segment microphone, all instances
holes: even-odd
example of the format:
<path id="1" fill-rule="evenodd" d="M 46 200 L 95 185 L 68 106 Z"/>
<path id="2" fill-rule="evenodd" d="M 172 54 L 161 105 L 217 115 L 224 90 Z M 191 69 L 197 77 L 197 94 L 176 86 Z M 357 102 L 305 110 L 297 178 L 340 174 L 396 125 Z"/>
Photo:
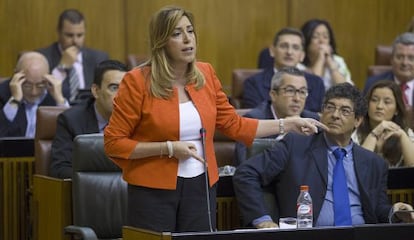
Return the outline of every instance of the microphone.
<path id="1" fill-rule="evenodd" d="M 206 129 L 202 127 L 200 130 L 200 135 L 203 151 L 204 166 L 205 174 L 205 187 L 206 193 L 207 207 L 208 219 L 210 232 L 213 232 L 213 228 L 212 225 L 210 200 L 209 187 L 207 163 L 206 150 Z"/>

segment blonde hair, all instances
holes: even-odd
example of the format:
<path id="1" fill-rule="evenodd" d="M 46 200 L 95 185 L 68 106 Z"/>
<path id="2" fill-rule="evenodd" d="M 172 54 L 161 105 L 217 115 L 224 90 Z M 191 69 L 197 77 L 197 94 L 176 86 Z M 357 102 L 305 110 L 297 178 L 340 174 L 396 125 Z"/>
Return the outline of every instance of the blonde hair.
<path id="1" fill-rule="evenodd" d="M 150 91 L 153 96 L 167 99 L 170 97 L 173 91 L 173 83 L 175 79 L 173 68 L 169 62 L 169 58 L 167 55 L 165 47 L 177 25 L 182 17 L 187 17 L 194 28 L 194 32 L 195 34 L 194 20 L 192 14 L 179 7 L 172 6 L 168 6 L 161 9 L 153 16 L 149 25 L 150 49 L 150 59 L 143 65 L 150 66 L 151 70 L 150 75 Z M 204 86 L 205 80 L 203 75 L 196 65 L 194 60 L 193 62 L 189 63 L 186 75 L 187 79 L 187 83 L 194 83 L 197 90 Z"/>

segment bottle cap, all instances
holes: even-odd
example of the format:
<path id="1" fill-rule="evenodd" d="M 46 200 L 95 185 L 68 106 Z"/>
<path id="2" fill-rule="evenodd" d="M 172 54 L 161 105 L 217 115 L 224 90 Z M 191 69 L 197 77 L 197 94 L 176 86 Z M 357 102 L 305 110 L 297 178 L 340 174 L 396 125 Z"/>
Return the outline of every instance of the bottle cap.
<path id="1" fill-rule="evenodd" d="M 301 191 L 309 191 L 309 186 L 307 185 L 301 185 L 300 188 Z"/>

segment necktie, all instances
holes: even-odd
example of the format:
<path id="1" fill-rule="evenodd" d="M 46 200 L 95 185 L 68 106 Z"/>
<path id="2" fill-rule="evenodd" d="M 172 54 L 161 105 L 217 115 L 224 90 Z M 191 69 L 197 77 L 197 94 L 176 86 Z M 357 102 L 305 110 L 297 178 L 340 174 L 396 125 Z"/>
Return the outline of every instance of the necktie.
<path id="1" fill-rule="evenodd" d="M 408 105 L 408 99 L 406 93 L 405 95 L 405 90 L 409 88 L 408 87 L 406 83 L 402 83 L 401 85 L 400 83 L 400 86 L 402 94 L 403 100 L 406 106 Z"/>
<path id="2" fill-rule="evenodd" d="M 333 173 L 333 184 L 332 186 L 333 190 L 334 212 L 334 218 L 335 226 L 343 226 L 352 225 L 352 221 L 350 209 L 349 198 L 346 177 L 344 168 L 343 161 L 346 151 L 341 148 L 337 148 L 333 153 L 337 161 L 334 168 Z"/>
<path id="3" fill-rule="evenodd" d="M 68 70 L 69 81 L 70 93 L 70 102 L 73 102 L 76 98 L 77 94 L 79 90 L 79 80 L 77 74 L 76 69 L 72 67 L 72 68 Z"/>

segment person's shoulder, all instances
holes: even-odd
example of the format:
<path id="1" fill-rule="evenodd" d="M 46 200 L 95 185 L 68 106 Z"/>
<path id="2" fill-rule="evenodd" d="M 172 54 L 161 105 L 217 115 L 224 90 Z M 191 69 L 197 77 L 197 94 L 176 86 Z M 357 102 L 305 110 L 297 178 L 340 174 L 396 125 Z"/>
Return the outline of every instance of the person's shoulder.
<path id="1" fill-rule="evenodd" d="M 304 109 L 301 114 L 301 117 L 306 118 L 312 118 L 318 120 L 320 119 L 320 117 L 318 113 L 314 112 Z"/>
<path id="2" fill-rule="evenodd" d="M 47 55 L 51 53 L 51 52 L 56 50 L 57 51 L 58 49 L 57 44 L 58 44 L 57 42 L 53 42 L 53 43 L 45 47 L 44 47 L 37 49 L 36 50 L 36 51 L 45 55 Z"/>
<path id="3" fill-rule="evenodd" d="M 393 70 L 388 70 L 390 71 L 387 71 L 383 73 L 377 75 L 371 76 L 367 79 L 367 82 L 373 81 L 386 80 L 393 80 L 394 76 L 393 72 L 391 71 Z"/>
<path id="4" fill-rule="evenodd" d="M 268 117 L 266 113 L 271 110 L 267 110 L 270 109 L 270 103 L 267 101 L 265 101 L 259 104 L 259 105 L 248 112 L 244 115 L 245 117 L 259 119 L 271 119 L 269 115 Z"/>
<path id="5" fill-rule="evenodd" d="M 84 47 L 82 51 L 88 55 L 86 56 L 92 56 L 100 60 L 101 61 L 108 59 L 109 57 L 108 53 L 104 51 L 96 49 L 88 48 Z"/>

